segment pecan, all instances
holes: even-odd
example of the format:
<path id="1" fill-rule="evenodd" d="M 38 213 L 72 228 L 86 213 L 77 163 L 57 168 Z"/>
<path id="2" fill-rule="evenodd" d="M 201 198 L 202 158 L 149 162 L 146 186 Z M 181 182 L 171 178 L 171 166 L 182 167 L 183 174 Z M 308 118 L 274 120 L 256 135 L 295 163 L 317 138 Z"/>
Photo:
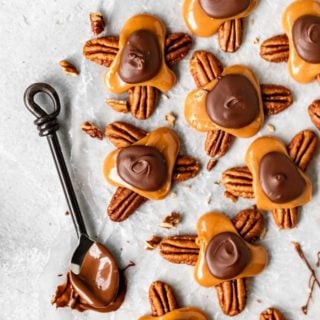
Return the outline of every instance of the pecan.
<path id="1" fill-rule="evenodd" d="M 159 317 L 177 308 L 177 303 L 171 287 L 167 284 L 163 282 L 159 281 L 157 281 L 152 283 L 149 290 L 149 300 L 152 310 L 152 315 L 155 317 Z"/>
<path id="2" fill-rule="evenodd" d="M 229 20 L 223 23 L 219 28 L 218 35 L 218 39 L 220 47 L 223 51 L 228 52 L 234 52 L 238 50 L 241 45 L 243 36 L 243 20 L 244 19 L 240 18 L 239 19 L 235 19 Z"/>
<path id="3" fill-rule="evenodd" d="M 128 189 L 120 187 L 118 187 L 116 191 L 111 200 L 107 210 L 108 215 L 112 221 L 121 222 L 128 218 L 134 211 L 144 203 L 147 199 Z"/>
<path id="4" fill-rule="evenodd" d="M 145 243 L 145 249 L 148 250 L 154 250 L 160 243 L 162 239 L 163 238 L 154 235 L 151 239 L 147 240 Z"/>
<path id="5" fill-rule="evenodd" d="M 105 130 L 105 134 L 109 140 L 115 147 L 119 148 L 126 147 L 136 142 L 146 136 L 148 134 L 145 131 L 128 123 L 122 122 L 113 122 L 107 126 Z"/>
<path id="6" fill-rule="evenodd" d="M 213 158 L 216 157 L 221 157 L 227 153 L 227 152 L 230 148 L 234 140 L 234 136 L 222 130 L 216 129 L 215 129 L 208 132 L 207 135 L 205 143 L 205 150 L 208 155 Z"/>
<path id="7" fill-rule="evenodd" d="M 169 67 L 171 67 L 175 65 L 183 59 L 189 52 L 191 48 L 192 44 L 192 40 L 191 36 L 185 33 L 172 33 L 166 37 L 165 44 L 165 55 L 166 61 Z"/>
<path id="8" fill-rule="evenodd" d="M 316 127 L 320 130 L 320 100 L 316 100 L 312 102 L 312 103 L 308 108 L 308 113 L 311 120 Z"/>
<path id="9" fill-rule="evenodd" d="M 191 235 L 180 235 L 178 236 L 173 236 L 165 238 L 161 241 L 160 246 L 160 255 L 165 259 L 172 263 L 179 264 L 185 264 L 194 266 L 197 261 L 199 252 L 199 248 L 195 241 L 197 236 Z"/>
<path id="10" fill-rule="evenodd" d="M 207 164 L 207 169 L 209 172 L 216 166 L 217 162 L 217 160 L 215 159 L 210 159 Z"/>
<path id="11" fill-rule="evenodd" d="M 178 155 L 173 172 L 172 180 L 175 182 L 184 182 L 182 181 L 188 180 L 194 177 L 199 173 L 200 169 L 200 165 L 197 160 L 189 156 L 185 155 Z"/>
<path id="12" fill-rule="evenodd" d="M 83 50 L 83 54 L 85 58 L 100 65 L 102 65 L 106 67 L 110 67 L 115 58 L 116 54 L 118 53 L 119 47 L 119 38 L 116 36 L 106 36 L 108 37 L 103 37 L 95 39 L 90 40 L 85 43 Z"/>
<path id="13" fill-rule="evenodd" d="M 79 75 L 79 73 L 75 66 L 73 64 L 66 60 L 61 60 L 59 63 L 59 64 L 65 73 L 71 75 L 71 76 L 75 76 Z"/>
<path id="14" fill-rule="evenodd" d="M 284 316 L 283 315 L 278 309 L 274 308 L 270 308 L 260 314 L 260 320 L 285 320 Z"/>
<path id="15" fill-rule="evenodd" d="M 244 166 L 245 167 L 234 167 L 227 170 L 223 172 L 222 177 L 222 182 L 227 191 L 236 197 L 250 198 L 254 198 L 253 184 L 253 180 L 252 175 L 248 167 Z"/>
<path id="16" fill-rule="evenodd" d="M 181 214 L 177 212 L 171 212 L 170 215 L 166 216 L 162 222 L 161 222 L 159 226 L 163 228 L 170 229 L 177 226 L 181 221 Z"/>
<path id="17" fill-rule="evenodd" d="M 81 130 L 83 131 L 93 138 L 97 138 L 100 140 L 102 140 L 104 136 L 103 130 L 102 132 L 98 127 L 97 127 L 90 122 L 88 121 L 87 121 L 81 124 Z"/>
<path id="18" fill-rule="evenodd" d="M 223 282 L 216 287 L 218 297 L 220 306 L 222 310 L 226 315 L 230 316 L 234 316 L 240 313 L 244 310 L 246 304 L 247 296 L 247 281 L 245 278 L 241 278 Z"/>
<path id="19" fill-rule="evenodd" d="M 106 102 L 114 111 L 124 113 L 128 113 L 129 111 L 129 106 L 127 101 L 123 100 L 121 100 L 107 99 Z"/>
<path id="20" fill-rule="evenodd" d="M 265 223 L 264 218 L 261 212 L 255 207 L 254 208 L 246 209 L 238 213 L 232 220 L 232 222 L 239 233 L 246 241 L 250 242 L 254 242 L 258 240 L 263 235 L 265 228 Z"/>
<path id="21" fill-rule="evenodd" d="M 206 51 L 195 51 L 190 61 L 190 70 L 196 84 L 199 87 L 203 86 L 207 84 L 211 81 L 217 78 L 223 71 L 223 67 L 219 60 L 211 53 Z"/>
<path id="22" fill-rule="evenodd" d="M 305 171 L 313 157 L 318 143 L 318 138 L 316 134 L 312 131 L 308 130 L 303 130 L 294 136 L 287 148 L 290 156 L 299 168 L 303 171 Z"/>
<path id="23" fill-rule="evenodd" d="M 259 87 L 261 87 L 261 92 L 264 110 L 265 114 L 270 115 L 274 115 L 279 113 L 288 108 L 293 102 L 293 97 L 291 91 L 287 88 L 280 85 L 268 84 L 263 84 Z"/>
<path id="24" fill-rule="evenodd" d="M 265 60 L 271 62 L 287 62 L 289 57 L 289 42 L 288 37 L 284 34 L 280 34 L 282 35 L 277 35 L 266 40 L 261 44 L 260 51 L 260 56 Z"/>
<path id="25" fill-rule="evenodd" d="M 90 18 L 91 30 L 93 33 L 96 36 L 103 32 L 105 27 L 105 22 L 103 16 L 100 12 L 92 12 L 94 13 L 90 13 Z"/>
<path id="26" fill-rule="evenodd" d="M 175 126 L 176 118 L 175 114 L 171 112 L 165 115 L 165 119 L 167 122 L 169 126 L 173 127 Z"/>
<path id="27" fill-rule="evenodd" d="M 150 86 L 135 86 L 130 88 L 128 93 L 129 95 L 129 99 L 128 103 L 129 103 L 130 110 L 133 116 L 138 119 L 146 119 L 150 117 L 154 111 L 157 102 L 159 90 L 158 89 Z"/>
<path id="28" fill-rule="evenodd" d="M 274 221 L 280 229 L 291 229 L 296 227 L 299 219 L 300 211 L 300 207 L 294 207 L 296 208 L 286 209 L 274 209 L 272 212 Z"/>

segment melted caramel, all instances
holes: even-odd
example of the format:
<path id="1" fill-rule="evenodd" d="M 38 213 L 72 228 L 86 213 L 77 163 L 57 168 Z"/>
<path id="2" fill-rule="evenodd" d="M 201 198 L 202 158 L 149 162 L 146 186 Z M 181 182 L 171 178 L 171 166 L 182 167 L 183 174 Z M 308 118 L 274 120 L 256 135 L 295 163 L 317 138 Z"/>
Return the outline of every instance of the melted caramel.
<path id="1" fill-rule="evenodd" d="M 172 175 L 177 156 L 180 149 L 180 143 L 179 139 L 174 131 L 168 128 L 163 127 L 151 132 L 145 137 L 133 144 L 136 145 L 143 145 L 155 147 L 161 152 L 165 159 L 167 164 L 167 176 L 164 184 L 158 191 L 144 191 L 131 186 L 120 178 L 117 171 L 116 161 L 118 153 L 122 149 L 118 149 L 110 153 L 105 160 L 103 169 L 106 180 L 112 185 L 119 187 L 124 187 L 133 191 L 146 198 L 156 200 L 164 198 L 169 192 L 171 188 Z"/>
<path id="2" fill-rule="evenodd" d="M 255 7 L 257 2 L 256 0 L 252 0 L 250 5 L 245 11 L 238 15 L 233 17 L 221 19 L 215 19 L 206 14 L 202 8 L 198 0 L 185 0 L 183 4 L 182 12 L 185 23 L 190 31 L 194 34 L 203 37 L 207 37 L 211 36 L 217 32 L 221 24 L 222 24 L 226 21 L 238 18 L 242 18 L 248 16 L 252 12 Z"/>
<path id="3" fill-rule="evenodd" d="M 293 41 L 292 32 L 292 28 L 296 20 L 303 16 L 308 15 L 320 16 L 320 4 L 318 1 L 308 0 L 300 0 L 291 4 L 286 10 L 283 16 L 283 20 L 282 21 L 284 30 L 288 37 L 289 41 L 289 48 L 290 48 L 288 64 L 288 69 L 291 76 L 297 81 L 301 83 L 308 83 L 314 80 L 319 73 L 320 75 L 320 64 L 313 64 L 306 61 L 301 58 L 297 52 L 294 45 Z"/>
<path id="4" fill-rule="evenodd" d="M 209 212 L 201 217 L 198 221 L 197 226 L 197 232 L 198 236 L 196 242 L 200 248 L 200 251 L 198 260 L 194 270 L 194 276 L 196 280 L 201 286 L 208 287 L 216 286 L 221 283 L 230 279 L 218 279 L 211 274 L 206 263 L 205 252 L 206 254 L 206 249 L 211 240 L 217 235 L 224 232 L 230 232 L 238 234 L 230 219 L 223 214 L 218 212 Z M 250 262 L 245 268 L 236 278 L 242 278 L 255 276 L 262 272 L 268 263 L 268 255 L 266 251 L 262 246 L 254 245 L 247 243 L 247 245 L 251 253 Z"/>
<path id="5" fill-rule="evenodd" d="M 189 93 L 185 102 L 185 110 L 184 110 L 186 121 L 195 129 L 199 131 L 210 131 L 214 129 L 220 129 L 235 136 L 244 138 L 253 136 L 259 131 L 264 121 L 264 115 L 260 87 L 259 83 L 254 73 L 247 67 L 240 65 L 235 65 L 230 67 L 225 68 L 222 74 L 222 76 L 229 74 L 240 74 L 247 77 L 253 85 L 257 92 L 259 97 L 259 113 L 256 119 L 248 125 L 242 128 L 236 129 L 224 128 L 212 122 L 207 113 L 206 106 L 206 99 L 208 94 L 217 84 L 219 80 L 215 79 L 206 85 L 195 90 Z"/>
<path id="6" fill-rule="evenodd" d="M 186 307 L 184 308 L 176 309 L 170 312 L 169 312 L 162 316 L 157 317 L 149 316 L 144 316 L 138 319 L 141 320 L 208 320 L 207 316 L 200 310 L 196 308 L 190 307 Z"/>
<path id="7" fill-rule="evenodd" d="M 129 19 L 124 26 L 120 34 L 119 45 L 119 51 L 114 61 L 105 76 L 105 82 L 107 87 L 114 93 L 120 94 L 126 92 L 134 85 L 125 82 L 120 78 L 119 73 L 120 60 L 124 47 L 129 36 L 134 32 L 142 29 L 150 31 L 157 35 L 160 51 L 164 54 L 165 48 L 165 43 L 166 29 L 161 20 L 151 15 L 145 14 L 137 15 Z M 157 88 L 163 92 L 167 92 L 172 88 L 176 81 L 175 74 L 166 66 L 165 57 L 162 53 L 162 65 L 157 75 L 151 79 L 145 82 L 136 84 L 135 85 L 145 86 L 151 86 Z"/>
<path id="8" fill-rule="evenodd" d="M 302 177 L 306 183 L 306 187 L 304 192 L 299 197 L 294 200 L 287 203 L 273 203 L 266 195 L 263 191 L 261 185 L 259 181 L 259 165 L 262 158 L 267 154 L 271 152 L 279 152 L 285 155 L 289 158 L 286 147 L 282 141 L 276 138 L 272 137 L 263 137 L 259 138 L 252 143 L 247 151 L 245 158 L 245 161 L 251 172 L 253 176 L 253 185 L 256 202 L 257 207 L 262 210 L 272 210 L 278 208 L 292 208 L 303 205 L 311 200 L 312 194 L 312 185 L 310 179 L 299 169 L 298 169 Z"/>

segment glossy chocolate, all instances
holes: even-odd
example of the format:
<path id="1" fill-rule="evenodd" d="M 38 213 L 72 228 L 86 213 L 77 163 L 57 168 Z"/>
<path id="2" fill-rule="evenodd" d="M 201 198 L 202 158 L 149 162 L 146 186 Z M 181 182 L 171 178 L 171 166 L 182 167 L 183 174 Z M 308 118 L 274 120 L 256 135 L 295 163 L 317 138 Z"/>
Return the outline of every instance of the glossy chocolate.
<path id="1" fill-rule="evenodd" d="M 312 15 L 304 15 L 297 19 L 294 24 L 292 28 L 292 36 L 294 45 L 299 56 L 304 60 L 310 63 L 314 63 L 315 64 L 320 63 L 320 17 Z"/>
<path id="2" fill-rule="evenodd" d="M 215 87 L 207 94 L 206 105 L 207 114 L 214 123 L 222 127 L 229 128 L 242 128 L 253 122 L 259 114 L 259 96 L 254 86 L 246 76 L 239 74 L 227 74 L 220 79 Z"/>
<path id="3" fill-rule="evenodd" d="M 199 0 L 200 5 L 202 8 L 210 17 L 218 19 L 228 18 L 233 17 L 238 15 L 244 11 L 250 6 L 251 2 L 250 0 Z"/>
<path id="4" fill-rule="evenodd" d="M 270 200 L 275 203 L 284 203 L 292 201 L 302 195 L 306 187 L 306 183 L 293 161 L 284 154 L 279 152 L 269 152 L 261 160 L 259 166 L 259 180 L 263 191 Z"/>
<path id="5" fill-rule="evenodd" d="M 117 171 L 119 176 L 127 183 L 134 187 L 147 191 L 155 191 L 161 188 L 167 178 L 167 166 L 165 158 L 157 148 L 143 145 L 134 145 L 122 149 L 117 156 Z"/>
<path id="6" fill-rule="evenodd" d="M 121 56 L 119 68 L 119 75 L 122 80 L 127 83 L 133 83 L 131 84 L 141 83 L 149 80 L 156 76 L 160 69 L 162 62 L 162 57 L 159 46 L 157 36 L 149 30 L 137 30 L 129 36 L 123 49 Z"/>
<path id="7" fill-rule="evenodd" d="M 208 268 L 212 275 L 220 279 L 228 279 L 233 278 L 239 275 L 245 268 L 249 264 L 250 260 L 250 251 L 245 242 L 241 237 L 236 234 L 232 232 L 224 232 L 215 236 L 210 242 L 207 247 L 205 255 Z"/>

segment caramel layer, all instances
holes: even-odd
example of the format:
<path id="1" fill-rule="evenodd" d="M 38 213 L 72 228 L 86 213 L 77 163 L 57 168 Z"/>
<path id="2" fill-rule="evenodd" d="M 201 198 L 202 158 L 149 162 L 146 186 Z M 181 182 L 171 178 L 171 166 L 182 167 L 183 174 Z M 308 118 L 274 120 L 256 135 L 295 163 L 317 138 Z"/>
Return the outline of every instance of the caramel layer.
<path id="1" fill-rule="evenodd" d="M 138 319 L 141 320 L 208 320 L 207 316 L 200 310 L 196 308 L 190 307 L 186 307 L 184 308 L 176 309 L 162 316 L 157 317 L 149 316 L 144 316 Z"/>
<path id="2" fill-rule="evenodd" d="M 208 287 L 216 286 L 221 283 L 230 279 L 218 279 L 211 274 L 207 266 L 205 255 L 206 249 L 211 240 L 217 235 L 224 232 L 231 232 L 238 234 L 230 219 L 220 212 L 209 212 L 204 215 L 198 220 L 197 227 L 197 232 L 198 236 L 196 241 L 200 248 L 200 251 L 198 260 L 194 270 L 194 276 L 196 280 L 201 286 Z M 268 263 L 268 255 L 266 251 L 262 246 L 254 245 L 247 243 L 249 249 L 251 254 L 250 262 L 246 267 L 236 278 L 242 278 L 255 276 L 262 272 Z"/>
<path id="3" fill-rule="evenodd" d="M 320 64 L 314 64 L 307 62 L 300 57 L 295 48 L 293 41 L 292 32 L 292 28 L 294 24 L 297 19 L 303 16 L 308 15 L 320 16 L 320 4 L 318 1 L 308 0 L 300 0 L 293 3 L 288 7 L 284 13 L 282 22 L 284 30 L 288 37 L 289 41 L 289 48 L 290 48 L 288 64 L 288 69 L 291 76 L 297 81 L 301 83 L 308 83 L 314 80 L 317 75 L 320 74 Z"/>
<path id="4" fill-rule="evenodd" d="M 123 49 L 129 36 L 134 32 L 142 29 L 151 31 L 157 36 L 159 43 L 159 47 L 162 53 L 164 53 L 165 47 L 165 43 L 166 29 L 162 21 L 154 16 L 146 14 L 140 14 L 142 15 L 137 15 L 129 19 L 124 26 L 120 34 L 119 45 L 119 51 L 114 61 L 105 76 L 105 81 L 106 85 L 111 91 L 111 92 L 119 94 L 128 91 L 133 85 L 150 86 L 157 88 L 163 92 L 167 92 L 172 88 L 176 81 L 176 76 L 166 65 L 164 54 L 162 54 L 162 65 L 157 75 L 151 79 L 145 82 L 136 84 L 130 84 L 123 81 L 120 77 L 118 71 L 119 71 L 120 61 Z"/>
<path id="5" fill-rule="evenodd" d="M 255 135 L 260 129 L 264 121 L 264 115 L 260 87 L 259 83 L 254 73 L 248 68 L 242 65 L 236 65 L 225 68 L 222 74 L 222 76 L 229 74 L 240 74 L 247 77 L 253 85 L 257 92 L 259 97 L 259 114 L 255 120 L 247 126 L 239 129 L 224 128 L 212 122 L 207 113 L 206 106 L 206 99 L 208 94 L 217 84 L 219 80 L 215 79 L 203 87 L 201 87 L 189 93 L 185 102 L 185 110 L 184 110 L 186 121 L 195 129 L 199 131 L 210 131 L 214 129 L 221 129 L 235 136 L 246 138 Z"/>
<path id="6" fill-rule="evenodd" d="M 259 181 L 259 164 L 262 158 L 267 154 L 271 152 L 279 152 L 284 154 L 289 158 L 286 148 L 283 142 L 279 139 L 272 137 L 261 137 L 256 140 L 250 145 L 245 157 L 245 161 L 251 172 L 253 176 L 253 185 L 256 202 L 257 207 L 262 210 L 272 210 L 278 208 L 292 208 L 300 206 L 310 201 L 312 197 L 312 185 L 310 180 L 298 167 L 298 170 L 306 183 L 306 187 L 304 192 L 296 199 L 290 202 L 281 204 L 277 203 L 273 203 L 266 195 L 263 191 L 261 185 Z"/>
<path id="7" fill-rule="evenodd" d="M 116 161 L 118 153 L 122 149 L 118 149 L 110 153 L 105 160 L 103 169 L 106 180 L 112 185 L 119 187 L 124 187 L 133 191 L 147 198 L 156 200 L 164 198 L 169 192 L 171 188 L 172 173 L 180 147 L 180 143 L 179 139 L 174 131 L 168 128 L 163 127 L 151 132 L 145 137 L 134 144 L 135 145 L 143 145 L 155 147 L 161 152 L 165 159 L 167 164 L 167 176 L 164 184 L 158 191 L 144 191 L 131 186 L 120 178 L 117 171 Z"/>
<path id="8" fill-rule="evenodd" d="M 190 31 L 194 34 L 201 37 L 207 37 L 211 36 L 217 32 L 221 24 L 222 24 L 226 21 L 231 20 L 237 18 L 242 18 L 248 16 L 252 12 L 256 5 L 257 1 L 255 0 L 251 0 L 251 4 L 245 11 L 240 14 L 236 16 L 224 19 L 215 19 L 206 14 L 202 8 L 198 0 L 185 0 L 183 4 L 182 11 L 183 16 L 185 23 Z"/>

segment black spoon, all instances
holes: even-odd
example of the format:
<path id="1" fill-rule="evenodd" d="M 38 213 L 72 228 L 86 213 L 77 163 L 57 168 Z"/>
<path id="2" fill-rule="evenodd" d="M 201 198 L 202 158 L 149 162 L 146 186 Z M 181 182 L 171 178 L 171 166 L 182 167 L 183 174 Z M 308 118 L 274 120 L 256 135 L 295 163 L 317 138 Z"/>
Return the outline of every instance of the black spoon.
<path id="1" fill-rule="evenodd" d="M 33 123 L 37 126 L 40 137 L 46 137 L 50 147 L 63 189 L 76 232 L 79 239 L 79 243 L 73 254 L 71 261 L 71 271 L 76 274 L 80 273 L 81 265 L 86 254 L 89 249 L 94 242 L 88 235 L 72 184 L 64 159 L 56 132 L 58 131 L 59 125 L 57 120 L 60 110 L 60 102 L 58 94 L 53 87 L 45 83 L 35 83 L 28 87 L 24 95 L 24 102 L 27 109 L 37 118 Z M 53 107 L 53 111 L 49 114 L 35 102 L 35 96 L 40 93 L 43 93 L 50 97 Z"/>

